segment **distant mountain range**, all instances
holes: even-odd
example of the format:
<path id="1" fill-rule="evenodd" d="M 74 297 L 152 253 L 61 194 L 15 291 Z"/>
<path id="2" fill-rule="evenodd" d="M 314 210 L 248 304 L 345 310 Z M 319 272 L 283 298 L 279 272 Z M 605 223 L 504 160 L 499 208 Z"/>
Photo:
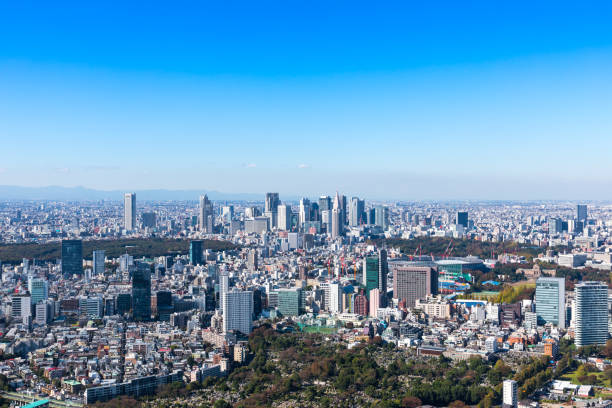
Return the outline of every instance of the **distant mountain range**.
<path id="1" fill-rule="evenodd" d="M 0 185 L 0 201 L 15 200 L 41 200 L 64 201 L 73 201 L 122 200 L 124 193 L 133 191 L 108 190 L 109 191 L 86 188 L 81 186 L 73 187 L 50 186 L 44 187 L 29 187 Z M 258 194 L 252 193 L 225 193 L 216 191 L 204 190 L 176 190 L 152 189 L 150 190 L 134 190 L 137 196 L 137 200 L 150 201 L 161 201 L 165 200 L 174 201 L 184 201 L 188 200 L 197 201 L 200 195 L 206 193 L 211 200 L 248 201 L 264 201 L 265 193 Z"/>

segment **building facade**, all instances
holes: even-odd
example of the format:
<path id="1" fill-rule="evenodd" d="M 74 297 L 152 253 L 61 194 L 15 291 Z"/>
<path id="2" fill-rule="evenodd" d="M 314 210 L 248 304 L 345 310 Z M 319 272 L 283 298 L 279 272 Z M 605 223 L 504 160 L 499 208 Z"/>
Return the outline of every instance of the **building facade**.
<path id="1" fill-rule="evenodd" d="M 82 240 L 62 240 L 62 273 L 65 275 L 83 275 L 83 265 L 82 244 Z"/>
<path id="2" fill-rule="evenodd" d="M 124 196 L 124 229 L 127 231 L 134 231 L 136 228 L 136 193 L 126 193 Z"/>
<path id="3" fill-rule="evenodd" d="M 583 282 L 575 286 L 575 305 L 576 309 L 575 334 L 575 343 L 577 347 L 581 347 L 589 345 L 605 345 L 608 338 L 608 285 L 604 282 Z"/>
<path id="4" fill-rule="evenodd" d="M 393 293 L 394 299 L 405 300 L 407 307 L 415 307 L 417 299 L 423 299 L 430 295 L 437 295 L 438 287 L 438 272 L 436 268 L 427 266 L 417 266 L 406 263 L 399 262 L 392 265 L 394 282 Z"/>
<path id="5" fill-rule="evenodd" d="M 565 304 L 565 278 L 541 277 L 536 280 L 536 312 L 539 324 L 551 323 L 560 328 L 565 328 L 566 313 Z"/>

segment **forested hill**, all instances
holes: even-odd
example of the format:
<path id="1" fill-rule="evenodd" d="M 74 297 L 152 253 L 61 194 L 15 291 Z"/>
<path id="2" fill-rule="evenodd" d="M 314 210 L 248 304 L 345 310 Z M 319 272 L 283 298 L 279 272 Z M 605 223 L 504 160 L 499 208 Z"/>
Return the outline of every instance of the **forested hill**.
<path id="1" fill-rule="evenodd" d="M 466 256 L 470 255 L 477 256 L 483 259 L 486 258 L 496 257 L 500 254 L 506 253 L 520 255 L 530 259 L 545 251 L 547 249 L 531 245 L 517 243 L 513 241 L 495 242 L 486 242 L 470 239 L 456 239 L 444 237 L 418 237 L 413 239 L 405 239 L 395 238 L 385 239 L 384 241 L 388 247 L 398 248 L 404 253 L 408 255 L 416 254 L 440 256 L 444 254 L 451 241 L 452 243 L 450 256 Z"/>
<path id="2" fill-rule="evenodd" d="M 85 259 L 91 259 L 93 250 L 104 250 L 106 256 L 112 258 L 127 253 L 136 257 L 150 257 L 168 255 L 189 254 L 189 240 L 152 238 L 142 239 L 99 240 L 83 241 L 83 255 Z M 0 262 L 16 264 L 21 262 L 23 258 L 42 260 L 51 260 L 61 258 L 61 242 L 40 244 L 33 243 L 0 245 Z M 212 240 L 203 240 L 205 249 L 217 250 L 221 251 L 235 249 L 236 245 L 228 241 Z"/>

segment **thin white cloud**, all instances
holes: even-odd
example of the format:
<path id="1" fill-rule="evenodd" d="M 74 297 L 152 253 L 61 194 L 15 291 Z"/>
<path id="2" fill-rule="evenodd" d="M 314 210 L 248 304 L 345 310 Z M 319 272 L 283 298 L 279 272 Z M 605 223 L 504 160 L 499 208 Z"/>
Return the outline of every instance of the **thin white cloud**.
<path id="1" fill-rule="evenodd" d="M 301 169 L 310 168 L 310 165 L 306 164 L 299 164 L 298 167 L 299 168 Z"/>
<path id="2" fill-rule="evenodd" d="M 254 163 L 249 163 L 244 166 L 248 168 L 254 168 L 258 166 Z"/>

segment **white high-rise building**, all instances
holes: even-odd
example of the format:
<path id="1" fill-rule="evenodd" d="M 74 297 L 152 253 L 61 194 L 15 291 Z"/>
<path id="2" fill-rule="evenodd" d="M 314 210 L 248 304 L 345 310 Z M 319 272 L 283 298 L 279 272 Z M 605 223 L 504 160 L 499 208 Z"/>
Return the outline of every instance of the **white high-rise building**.
<path id="1" fill-rule="evenodd" d="M 134 231 L 136 228 L 136 193 L 126 193 L 124 196 L 124 226 L 125 230 L 130 231 Z"/>
<path id="2" fill-rule="evenodd" d="M 11 317 L 15 320 L 24 321 L 27 317 L 31 317 L 31 297 L 28 295 L 19 294 L 21 295 L 13 295 L 11 299 Z"/>
<path id="3" fill-rule="evenodd" d="M 299 222 L 300 226 L 303 226 L 305 222 L 310 221 L 310 215 L 311 207 L 309 199 L 305 198 L 302 198 L 299 203 Z"/>
<path id="4" fill-rule="evenodd" d="M 513 380 L 508 379 L 503 381 L 503 407 L 516 408 L 518 404 L 518 389 L 517 382 Z"/>
<path id="5" fill-rule="evenodd" d="M 38 303 L 35 307 L 36 311 L 36 316 L 35 321 L 37 324 L 44 325 L 52 321 L 54 316 L 55 306 L 53 300 L 47 300 Z"/>
<path id="6" fill-rule="evenodd" d="M 342 313 L 342 286 L 338 283 L 329 283 L 329 296 L 328 311 L 331 313 Z"/>
<path id="7" fill-rule="evenodd" d="M 104 274 L 105 266 L 105 251 L 103 250 L 94 250 L 93 253 L 93 275 L 95 276 L 102 275 Z"/>
<path id="8" fill-rule="evenodd" d="M 575 333 L 575 343 L 577 347 L 581 347 L 589 345 L 605 345 L 608 338 L 608 285 L 604 282 L 590 282 L 583 282 L 575 286 L 575 304 L 576 310 Z"/>
<path id="9" fill-rule="evenodd" d="M 219 299 L 220 309 L 223 310 L 224 300 L 225 295 L 229 290 L 229 276 L 228 276 L 226 271 L 222 271 L 220 275 L 219 276 Z"/>
<path id="10" fill-rule="evenodd" d="M 277 207 L 278 211 L 277 219 L 278 221 L 278 229 L 282 231 L 287 231 L 291 229 L 291 207 L 286 204 L 282 204 Z"/>
<path id="11" fill-rule="evenodd" d="M 246 335 L 250 334 L 252 327 L 253 301 L 253 291 L 230 290 L 223 297 L 223 331 L 226 332 L 233 330 L 238 331 Z"/>

